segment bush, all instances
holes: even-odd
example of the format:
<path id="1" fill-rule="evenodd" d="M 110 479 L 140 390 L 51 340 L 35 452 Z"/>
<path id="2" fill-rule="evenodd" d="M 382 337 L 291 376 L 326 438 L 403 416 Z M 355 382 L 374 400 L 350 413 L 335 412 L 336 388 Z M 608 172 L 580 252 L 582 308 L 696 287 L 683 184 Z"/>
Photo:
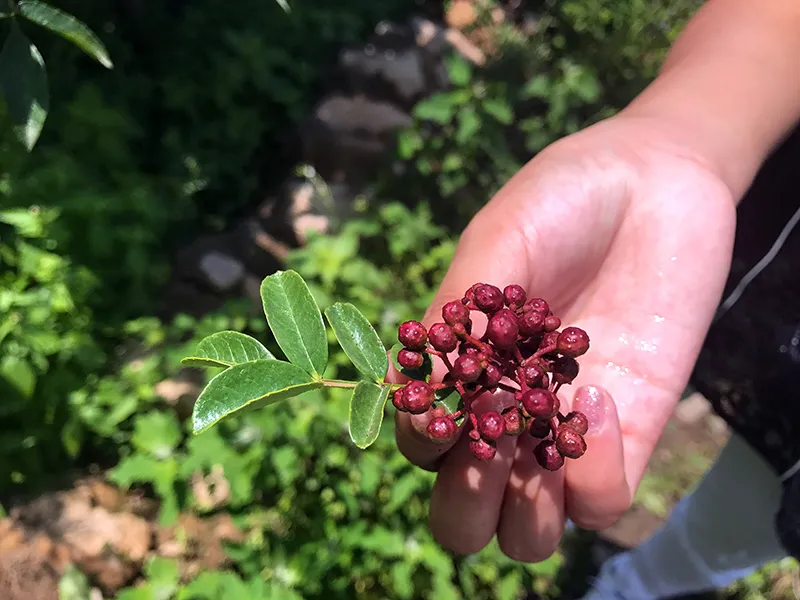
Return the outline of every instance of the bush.
<path id="1" fill-rule="evenodd" d="M 120 600 L 219 598 L 516 598 L 530 588 L 556 597 L 560 555 L 538 565 L 518 565 L 504 558 L 495 545 L 470 558 L 456 558 L 435 545 L 424 523 L 432 476 L 409 466 L 396 451 L 390 426 L 366 453 L 355 449 L 346 432 L 347 398 L 328 391 L 229 420 L 201 436 L 190 436 L 180 408 L 158 395 L 156 384 L 179 376 L 202 382 L 207 375 L 178 369 L 179 361 L 201 337 L 224 328 L 264 336 L 263 319 L 245 301 L 200 319 L 182 316 L 169 323 L 154 318 L 154 300 L 167 279 L 173 251 L 201 233 L 221 230 L 250 207 L 295 164 L 298 154 L 284 139 L 315 102 L 338 47 L 361 40 L 376 21 L 406 13 L 409 3 L 359 0 L 297 2 L 288 17 L 275 3 L 247 0 L 233 8 L 219 0 L 140 4 L 130 0 L 83 3 L 65 0 L 59 5 L 84 19 L 107 42 L 116 70 L 104 71 L 58 39 L 27 30 L 47 61 L 53 98 L 43 137 L 27 161 L 0 171 L 0 414 L 0 498 L 52 484 L 54 474 L 100 462 L 120 486 L 141 488 L 160 500 L 160 521 L 170 524 L 181 510 L 203 514 L 229 510 L 248 537 L 228 550 L 233 565 L 229 571 L 205 572 L 187 586 L 178 583 L 175 564 L 159 557 L 147 565 L 144 583 L 120 593 Z M 478 70 L 455 58 L 450 63 L 452 88 L 417 105 L 414 125 L 399 136 L 397 155 L 406 165 L 405 175 L 383 177 L 374 204 L 356 206 L 357 214 L 332 235 L 312 237 L 307 246 L 292 253 L 286 267 L 300 271 L 323 308 L 334 299 L 355 302 L 391 346 L 399 322 L 424 312 L 449 262 L 460 228 L 527 159 L 551 142 L 616 111 L 652 78 L 669 40 L 699 2 L 566 0 L 546 3 L 534 37 L 507 24 L 493 29 L 499 59 Z M 215 476 L 219 464 L 229 489 L 221 504 L 208 504 L 192 490 L 195 475 Z M 71 572 L 64 582 L 75 600 L 87 600 L 80 573 Z M 332 339 L 331 370 L 346 378 L 348 364 Z"/>

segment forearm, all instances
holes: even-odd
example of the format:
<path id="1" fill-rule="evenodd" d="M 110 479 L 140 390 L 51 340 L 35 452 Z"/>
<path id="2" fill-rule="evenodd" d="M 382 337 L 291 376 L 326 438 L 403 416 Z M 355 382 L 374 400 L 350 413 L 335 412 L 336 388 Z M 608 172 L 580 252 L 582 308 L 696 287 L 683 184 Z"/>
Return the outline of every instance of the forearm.
<path id="1" fill-rule="evenodd" d="M 726 182 L 738 202 L 746 191 L 764 160 L 800 120 L 800 0 L 709 0 L 692 19 L 671 50 L 657 79 L 624 110 L 623 114 L 658 117 L 681 131 L 690 147 L 711 164 Z"/>

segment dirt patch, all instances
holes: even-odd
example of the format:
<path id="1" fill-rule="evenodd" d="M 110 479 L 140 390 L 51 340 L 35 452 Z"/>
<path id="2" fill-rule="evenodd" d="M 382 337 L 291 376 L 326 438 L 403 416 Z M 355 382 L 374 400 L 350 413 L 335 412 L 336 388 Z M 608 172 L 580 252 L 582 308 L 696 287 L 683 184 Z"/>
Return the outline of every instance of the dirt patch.
<path id="1" fill-rule="evenodd" d="M 224 551 L 224 543 L 242 541 L 243 533 L 237 529 L 230 516 L 223 512 L 207 518 L 183 514 L 174 526 L 162 527 L 157 522 L 157 504 L 133 493 L 125 493 L 101 480 L 96 478 L 78 482 L 73 489 L 44 495 L 27 504 L 14 508 L 8 518 L 0 520 L 0 589 L 4 600 L 58 600 L 58 582 L 69 566 L 75 566 L 86 575 L 105 597 L 112 597 L 121 589 L 136 582 L 148 560 L 156 556 L 176 559 L 184 579 L 190 579 L 202 571 L 223 568 L 229 563 Z"/>

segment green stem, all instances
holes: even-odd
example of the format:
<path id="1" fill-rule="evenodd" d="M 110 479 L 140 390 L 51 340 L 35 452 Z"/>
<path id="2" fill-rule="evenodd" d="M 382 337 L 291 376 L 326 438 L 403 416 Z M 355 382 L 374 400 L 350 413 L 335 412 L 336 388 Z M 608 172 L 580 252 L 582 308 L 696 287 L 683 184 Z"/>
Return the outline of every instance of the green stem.
<path id="1" fill-rule="evenodd" d="M 323 380 L 322 382 L 324 386 L 330 387 L 345 388 L 355 388 L 358 384 L 357 382 L 353 382 L 341 380 Z"/>
<path id="2" fill-rule="evenodd" d="M 355 388 L 359 382 L 348 381 L 344 380 L 332 379 L 323 379 L 322 382 L 323 386 L 327 387 L 344 388 Z M 390 390 L 394 390 L 404 386 L 404 384 L 389 384 Z M 384 383 L 383 386 L 388 385 Z"/>

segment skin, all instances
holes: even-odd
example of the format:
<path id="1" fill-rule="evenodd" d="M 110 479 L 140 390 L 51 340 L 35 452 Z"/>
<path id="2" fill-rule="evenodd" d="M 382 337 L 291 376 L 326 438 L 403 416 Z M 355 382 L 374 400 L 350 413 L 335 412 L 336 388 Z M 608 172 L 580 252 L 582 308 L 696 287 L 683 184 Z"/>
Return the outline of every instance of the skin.
<path id="1" fill-rule="evenodd" d="M 397 446 L 410 462 L 438 473 L 430 503 L 430 529 L 440 544 L 463 555 L 480 551 L 496 536 L 504 553 L 519 561 L 538 562 L 553 554 L 561 539 L 567 517 L 583 528 L 598 530 L 613 524 L 630 505 L 654 447 L 684 389 L 718 304 L 730 265 L 737 205 L 765 158 L 800 119 L 800 76 L 793 59 L 800 54 L 800 4 L 793 0 L 754 3 L 749 0 L 710 0 L 688 26 L 655 82 L 618 115 L 557 142 L 535 157 L 477 214 L 463 234 L 452 263 L 424 320 L 426 327 L 441 320 L 441 305 L 462 295 L 474 282 L 523 285 L 529 294 L 546 298 L 565 325 L 584 327 L 591 339 L 591 350 L 580 359 L 581 371 L 575 382 L 558 393 L 563 406 L 584 411 L 590 419 L 586 455 L 554 473 L 541 469 L 531 454 L 534 442 L 528 435 L 500 440 L 496 460 L 481 464 L 470 455 L 465 434 L 446 446 L 431 443 L 421 432 L 431 416 L 397 413 Z M 514 401 L 505 393 L 482 399 L 480 410 L 499 409 Z M 481 333 L 486 322 L 476 319 L 475 330 Z M 437 364 L 433 377 L 442 377 L 442 364 Z"/>

